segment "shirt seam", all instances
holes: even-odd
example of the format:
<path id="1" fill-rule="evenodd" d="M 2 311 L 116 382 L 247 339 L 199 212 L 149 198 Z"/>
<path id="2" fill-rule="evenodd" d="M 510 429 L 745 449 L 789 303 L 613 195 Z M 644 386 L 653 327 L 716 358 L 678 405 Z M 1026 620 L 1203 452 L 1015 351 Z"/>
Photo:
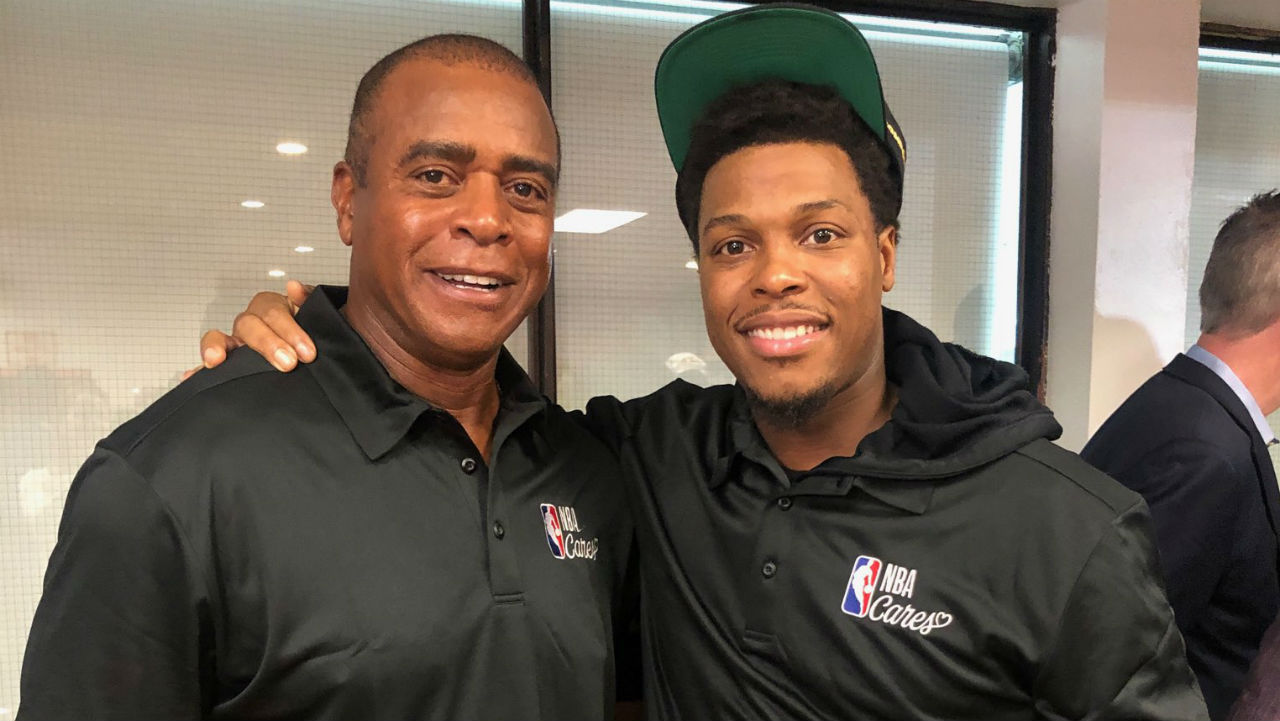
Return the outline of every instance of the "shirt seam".
<path id="1" fill-rule="evenodd" d="M 1026 452 L 1026 446 L 1022 446 L 1012 452 L 1045 468 L 1069 482 L 1075 487 L 1100 503 L 1114 514 L 1112 522 L 1117 518 L 1132 509 L 1135 504 L 1119 509 L 1110 501 L 1106 498 L 1075 478 L 1074 474 L 1065 471 L 1046 461 Z M 1107 474 L 1090 466 L 1093 471 L 1104 476 Z M 1105 476 L 1110 481 L 1119 484 L 1109 476 Z M 1081 463 L 1088 465 L 1086 460 L 1079 459 Z"/>
<path id="2" fill-rule="evenodd" d="M 113 448 L 104 441 L 102 447 L 113 452 L 123 460 L 126 456 L 131 454 L 170 417 L 182 410 L 191 402 L 208 391 L 239 380 L 257 376 L 275 370 L 271 368 L 265 368 L 251 372 L 224 379 L 194 392 L 163 414 L 156 418 L 129 443 L 117 450 Z"/>

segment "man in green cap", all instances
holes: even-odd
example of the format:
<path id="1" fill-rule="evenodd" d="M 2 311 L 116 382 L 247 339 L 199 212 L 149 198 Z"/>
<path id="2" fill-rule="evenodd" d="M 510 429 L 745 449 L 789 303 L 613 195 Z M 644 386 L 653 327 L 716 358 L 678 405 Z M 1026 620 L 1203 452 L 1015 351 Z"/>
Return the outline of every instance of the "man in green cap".
<path id="1" fill-rule="evenodd" d="M 1160 580 L 1147 510 L 1140 498 L 1051 442 L 1061 428 L 1032 394 L 1021 369 L 939 341 L 928 329 L 880 304 L 894 284 L 898 223 L 907 153 L 904 137 L 885 104 L 873 56 L 859 31 L 837 14 L 803 5 L 765 5 L 725 14 L 697 25 L 671 43 L 659 61 L 655 83 L 660 120 L 678 176 L 675 201 L 697 256 L 707 334 L 738 383 L 705 389 L 677 381 L 646 397 L 625 402 L 609 397 L 593 399 L 580 421 L 617 453 L 636 524 L 641 566 L 646 710 L 653 718 L 1054 718 L 1198 719 L 1207 716 Z M 288 319 L 283 297 L 261 294 L 235 326 L 239 339 L 209 334 L 202 345 L 213 359 L 243 342 L 270 357 L 279 347 L 308 343 Z"/>

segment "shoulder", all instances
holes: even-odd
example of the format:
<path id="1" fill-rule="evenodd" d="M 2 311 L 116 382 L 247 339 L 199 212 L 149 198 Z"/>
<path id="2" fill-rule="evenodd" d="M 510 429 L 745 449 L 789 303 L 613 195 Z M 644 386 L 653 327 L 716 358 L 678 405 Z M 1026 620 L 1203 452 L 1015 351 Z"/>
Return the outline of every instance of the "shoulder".
<path id="1" fill-rule="evenodd" d="M 264 431 L 290 424 L 291 419 L 332 411 L 306 365 L 288 374 L 278 372 L 256 353 L 246 349 L 237 349 L 220 367 L 202 371 L 159 398 L 137 416 L 121 425 L 98 445 L 120 456 L 144 478 L 150 478 L 164 468 L 201 469 L 211 458 L 236 456 L 238 464 L 251 461 L 270 443 L 272 434 Z"/>
<path id="2" fill-rule="evenodd" d="M 1124 401 L 1099 429 L 1093 438 L 1106 439 L 1110 437 L 1189 438 L 1226 438 L 1243 434 L 1218 395 L 1199 383 L 1192 382 L 1167 370 L 1163 370 L 1148 380 Z M 1214 376 L 1205 382 L 1222 382 Z M 1224 389 L 1230 394 L 1224 383 Z"/>
<path id="3" fill-rule="evenodd" d="M 1095 513 L 1110 520 L 1131 509 L 1142 501 L 1141 496 L 1085 461 L 1082 457 L 1042 438 L 1016 450 L 1010 462 L 1026 467 L 1026 478 L 1041 490 L 1049 492 L 1054 499 L 1069 503 L 1071 507 Z"/>
<path id="4" fill-rule="evenodd" d="M 1084 560 L 1090 547 L 1106 534 L 1119 519 L 1134 511 L 1147 512 L 1142 497 L 1086 463 L 1079 456 L 1041 438 L 974 472 L 962 483 L 952 484 L 943 492 L 957 497 L 981 499 L 977 512 L 980 524 L 1002 529 L 998 534 L 1004 541 L 1022 544 L 1018 554 L 1030 554 L 1037 558 L 1051 558 L 1066 571 Z"/>
<path id="5" fill-rule="evenodd" d="M 702 387 L 678 379 L 647 395 L 624 402 L 611 396 L 594 398 L 588 403 L 586 414 L 589 423 L 607 425 L 625 429 L 626 436 L 644 431 L 722 424 L 733 405 L 734 387 L 730 385 Z"/>

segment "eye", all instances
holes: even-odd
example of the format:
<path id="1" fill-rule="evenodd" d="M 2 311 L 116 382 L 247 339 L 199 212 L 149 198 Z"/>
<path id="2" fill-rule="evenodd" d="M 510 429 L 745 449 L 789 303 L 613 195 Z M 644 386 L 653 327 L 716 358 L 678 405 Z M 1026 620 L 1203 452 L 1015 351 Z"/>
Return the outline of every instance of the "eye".
<path id="1" fill-rule="evenodd" d="M 734 256 L 742 254 L 746 252 L 747 246 L 745 242 L 741 240 L 729 240 L 721 245 L 717 250 L 718 254 Z"/>
<path id="2" fill-rule="evenodd" d="M 436 169 L 428 169 L 417 174 L 417 177 L 430 184 L 440 184 L 445 180 L 446 176 L 444 171 Z"/>
<path id="3" fill-rule="evenodd" d="M 810 240 L 815 244 L 820 245 L 824 245 L 838 238 L 837 234 L 833 229 L 827 228 L 819 228 L 811 233 L 806 240 Z"/>
<path id="4" fill-rule="evenodd" d="M 542 198 L 546 195 L 535 185 L 528 182 L 518 182 L 512 185 L 512 191 L 521 198 Z"/>

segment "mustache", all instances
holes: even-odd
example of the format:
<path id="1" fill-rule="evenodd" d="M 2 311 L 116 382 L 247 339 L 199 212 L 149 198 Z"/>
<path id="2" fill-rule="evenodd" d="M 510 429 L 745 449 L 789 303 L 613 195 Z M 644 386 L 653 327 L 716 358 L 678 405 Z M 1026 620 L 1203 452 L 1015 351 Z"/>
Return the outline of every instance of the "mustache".
<path id="1" fill-rule="evenodd" d="M 735 328 L 740 329 L 743 324 L 758 316 L 766 313 L 789 310 L 798 310 L 813 314 L 822 318 L 824 323 L 830 323 L 831 319 L 829 314 L 819 309 L 793 301 L 784 301 L 780 303 L 764 305 L 754 308 L 735 321 Z"/>

